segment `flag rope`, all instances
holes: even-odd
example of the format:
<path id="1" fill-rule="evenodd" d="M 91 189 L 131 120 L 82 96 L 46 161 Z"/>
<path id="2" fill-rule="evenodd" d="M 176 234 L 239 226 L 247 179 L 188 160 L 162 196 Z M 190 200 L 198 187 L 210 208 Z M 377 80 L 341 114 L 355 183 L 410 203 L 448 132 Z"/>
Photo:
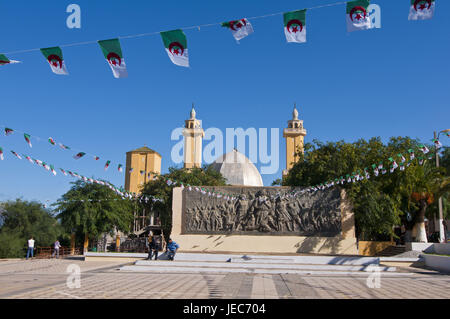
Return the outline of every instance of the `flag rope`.
<path id="1" fill-rule="evenodd" d="M 151 36 L 156 35 L 168 30 L 161 30 L 161 31 L 145 33 L 135 34 L 123 36 L 118 36 L 117 39 L 130 39 Z M 193 29 L 197 29 L 214 26 L 221 26 L 222 21 L 218 23 L 214 23 L 195 25 L 182 28 L 173 28 L 176 29 L 189 30 Z M 28 49 L 20 50 L 5 52 L 0 52 L 1 54 L 8 55 L 12 55 L 40 51 L 42 48 L 36 48 L 32 49 Z M 87 41 L 71 43 L 67 44 L 59 45 L 61 48 L 65 47 L 80 46 L 85 45 L 94 44 L 98 43 L 98 40 L 90 40 L 92 41 Z M 335 6 L 346 4 L 349 1 L 341 1 L 333 3 L 315 6 L 303 9 L 310 10 Z M 255 16 L 247 18 L 252 20 L 270 17 L 274 16 L 281 15 L 286 12 L 276 12 L 278 13 L 264 14 L 266 15 Z"/>

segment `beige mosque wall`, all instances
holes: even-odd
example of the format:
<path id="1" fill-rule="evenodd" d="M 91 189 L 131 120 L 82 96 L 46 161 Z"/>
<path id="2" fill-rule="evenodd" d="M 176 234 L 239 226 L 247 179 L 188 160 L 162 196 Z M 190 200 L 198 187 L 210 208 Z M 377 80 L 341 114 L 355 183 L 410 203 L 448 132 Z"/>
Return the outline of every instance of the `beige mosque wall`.
<path id="1" fill-rule="evenodd" d="M 180 245 L 180 251 L 189 252 L 253 253 L 305 253 L 324 254 L 347 255 L 357 255 L 358 253 L 354 225 L 354 216 L 345 194 L 345 192 L 340 192 L 343 200 L 340 207 L 342 220 L 342 231 L 340 235 L 335 237 L 316 237 L 294 236 L 268 236 L 260 235 L 256 236 L 246 235 L 204 235 L 182 234 L 184 205 L 183 200 L 183 190 L 179 187 L 173 189 L 172 226 L 171 238 Z"/>

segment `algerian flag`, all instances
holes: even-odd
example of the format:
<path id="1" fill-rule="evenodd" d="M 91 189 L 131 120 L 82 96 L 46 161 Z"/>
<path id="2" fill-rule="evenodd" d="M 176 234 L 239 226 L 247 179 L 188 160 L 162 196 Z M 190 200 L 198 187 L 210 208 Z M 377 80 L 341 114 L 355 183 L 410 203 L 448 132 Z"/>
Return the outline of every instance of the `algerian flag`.
<path id="1" fill-rule="evenodd" d="M 436 149 L 440 149 L 442 147 L 442 143 L 437 139 L 433 139 L 433 141 L 435 144 Z"/>
<path id="2" fill-rule="evenodd" d="M 395 170 L 398 166 L 398 165 L 395 160 L 391 157 L 390 156 L 389 161 L 392 162 L 392 168 Z"/>
<path id="3" fill-rule="evenodd" d="M 68 175 L 66 171 L 64 169 L 60 168 L 61 172 L 66 176 Z M 70 172 L 69 171 L 69 173 L 70 173 Z"/>
<path id="4" fill-rule="evenodd" d="M 410 12 L 409 13 L 408 20 L 423 20 L 430 19 L 433 17 L 435 9 L 435 0 L 411 0 Z"/>
<path id="5" fill-rule="evenodd" d="M 71 148 L 61 143 L 59 143 L 59 146 L 63 149 L 68 150 L 66 149 L 70 149 Z"/>
<path id="6" fill-rule="evenodd" d="M 81 152 L 80 152 L 74 156 L 74 159 L 79 159 L 85 155 L 87 153 Z"/>
<path id="7" fill-rule="evenodd" d="M 419 144 L 419 149 L 425 154 L 426 154 L 430 151 L 429 150 L 425 145 L 421 144 L 420 146 Z"/>
<path id="8" fill-rule="evenodd" d="M 94 156 L 94 158 L 96 161 L 100 159 L 98 156 Z"/>
<path id="9" fill-rule="evenodd" d="M 62 53 L 62 50 L 58 47 L 53 47 L 49 48 L 45 48 L 41 49 L 41 51 L 46 58 L 50 66 L 53 73 L 60 75 L 68 75 L 68 72 L 66 68 Z"/>
<path id="10" fill-rule="evenodd" d="M 302 43 L 306 42 L 306 9 L 302 10 L 284 13 L 283 17 L 284 21 L 284 30 L 287 42 Z"/>
<path id="11" fill-rule="evenodd" d="M 5 55 L 1 54 L 0 55 L 0 66 L 8 64 L 19 63 L 20 63 L 20 61 L 12 60 L 8 59 Z"/>
<path id="12" fill-rule="evenodd" d="M 49 171 L 50 170 L 50 166 L 44 162 L 42 164 L 45 169 Z"/>
<path id="13" fill-rule="evenodd" d="M 43 162 L 37 159 L 34 159 L 35 163 L 39 166 L 43 166 L 42 165 Z"/>
<path id="14" fill-rule="evenodd" d="M 413 160 L 415 158 L 415 154 L 413 149 L 409 149 L 408 151 L 410 156 L 410 160 Z"/>
<path id="15" fill-rule="evenodd" d="M 56 144 L 53 138 L 51 137 L 49 137 L 48 140 L 50 144 L 55 145 Z"/>
<path id="16" fill-rule="evenodd" d="M 14 131 L 13 129 L 7 128 L 5 126 L 4 132 L 5 130 L 5 136 L 7 136 L 11 135 Z"/>
<path id="17" fill-rule="evenodd" d="M 189 67 L 189 60 L 188 55 L 187 40 L 185 35 L 181 29 L 177 29 L 179 30 L 168 31 L 160 33 L 167 53 L 169 57 L 173 63 L 179 66 Z"/>
<path id="18" fill-rule="evenodd" d="M 2 148 L 0 146 L 0 160 L 4 160 L 4 153 Z"/>
<path id="19" fill-rule="evenodd" d="M 118 39 L 113 39 L 107 40 L 98 41 L 103 53 L 105 58 L 110 66 L 112 71 L 115 78 L 124 78 L 128 76 L 126 65 L 125 61 L 123 57 L 121 48 L 120 43 Z"/>
<path id="20" fill-rule="evenodd" d="M 133 172 L 133 168 L 130 168 L 129 171 L 129 173 Z"/>
<path id="21" fill-rule="evenodd" d="M 105 172 L 108 168 L 111 162 L 109 159 L 105 164 L 104 168 Z"/>
<path id="22" fill-rule="evenodd" d="M 24 133 L 24 137 L 29 146 L 32 147 L 32 145 L 30 139 L 31 136 L 28 134 Z"/>
<path id="23" fill-rule="evenodd" d="M 361 30 L 365 30 L 373 28 L 372 22 L 369 16 L 368 8 L 370 4 L 370 0 L 358 0 L 354 1 L 347 2 L 346 15 L 347 27 L 347 31 L 350 32 Z"/>
<path id="24" fill-rule="evenodd" d="M 398 155 L 401 159 L 402 164 L 403 163 L 406 162 L 406 158 L 401 154 L 398 154 Z"/>
<path id="25" fill-rule="evenodd" d="M 121 164 L 118 165 L 118 170 L 119 172 L 123 172 L 123 165 Z"/>
<path id="26" fill-rule="evenodd" d="M 31 157 L 26 155 L 24 155 L 27 160 L 31 163 L 34 164 L 34 163 Z"/>
<path id="27" fill-rule="evenodd" d="M 144 170 L 140 170 L 140 175 L 143 176 L 144 176 L 145 172 Z"/>
<path id="28" fill-rule="evenodd" d="M 56 176 L 57 174 L 56 170 L 55 170 L 53 165 L 50 165 L 50 167 L 52 174 Z"/>
<path id="29" fill-rule="evenodd" d="M 405 170 L 405 167 L 403 163 L 401 163 L 400 166 L 400 170 L 403 171 Z"/>
<path id="30" fill-rule="evenodd" d="M 251 24 L 245 17 L 244 19 L 236 20 L 231 21 L 222 23 L 222 27 L 226 27 L 231 30 L 233 37 L 238 41 L 246 37 L 254 32 Z"/>

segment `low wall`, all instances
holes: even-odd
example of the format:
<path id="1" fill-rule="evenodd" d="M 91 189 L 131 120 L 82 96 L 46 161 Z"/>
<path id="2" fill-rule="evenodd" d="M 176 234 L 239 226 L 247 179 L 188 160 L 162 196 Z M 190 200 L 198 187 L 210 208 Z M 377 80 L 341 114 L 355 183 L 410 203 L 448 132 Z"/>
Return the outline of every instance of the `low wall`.
<path id="1" fill-rule="evenodd" d="M 182 189 L 178 187 L 173 189 L 172 226 L 171 238 L 180 245 L 180 251 L 191 252 L 221 252 L 254 253 L 303 253 L 345 255 L 358 255 L 354 226 L 354 217 L 349 204 L 346 200 L 346 195 L 344 191 L 342 194 L 343 200 L 340 207 L 342 219 L 342 230 L 340 235 L 332 237 L 300 236 L 258 235 L 259 236 L 245 235 L 221 234 L 187 234 L 182 232 L 183 216 L 183 200 Z"/>
<path id="2" fill-rule="evenodd" d="M 391 246 L 395 246 L 395 242 L 386 241 L 380 242 L 382 241 L 359 241 L 358 244 L 358 249 L 359 255 L 368 256 L 373 256 Z"/>
<path id="3" fill-rule="evenodd" d="M 440 271 L 446 272 L 450 272 L 450 257 L 448 256 L 441 256 L 437 255 L 423 254 L 422 256 L 424 257 L 425 261 L 425 265 L 433 269 Z"/>

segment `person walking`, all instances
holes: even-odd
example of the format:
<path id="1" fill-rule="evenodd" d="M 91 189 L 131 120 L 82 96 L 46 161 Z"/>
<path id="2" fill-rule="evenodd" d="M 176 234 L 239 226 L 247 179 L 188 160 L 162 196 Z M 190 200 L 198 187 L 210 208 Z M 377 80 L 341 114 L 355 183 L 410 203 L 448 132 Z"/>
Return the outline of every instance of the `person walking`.
<path id="1" fill-rule="evenodd" d="M 33 258 L 34 248 L 35 241 L 32 236 L 31 236 L 29 240 L 28 241 L 28 247 L 27 252 L 26 259 L 27 261 L 30 256 L 31 254 L 31 258 Z"/>
<path id="2" fill-rule="evenodd" d="M 55 257 L 55 255 L 58 260 L 59 255 L 59 250 L 61 246 L 59 240 L 56 240 L 54 244 L 54 251 L 52 255 L 52 257 Z"/>
<path id="3" fill-rule="evenodd" d="M 166 249 L 166 253 L 168 253 L 168 258 L 173 261 L 176 253 L 178 249 L 180 246 L 170 238 L 169 239 Z"/>

